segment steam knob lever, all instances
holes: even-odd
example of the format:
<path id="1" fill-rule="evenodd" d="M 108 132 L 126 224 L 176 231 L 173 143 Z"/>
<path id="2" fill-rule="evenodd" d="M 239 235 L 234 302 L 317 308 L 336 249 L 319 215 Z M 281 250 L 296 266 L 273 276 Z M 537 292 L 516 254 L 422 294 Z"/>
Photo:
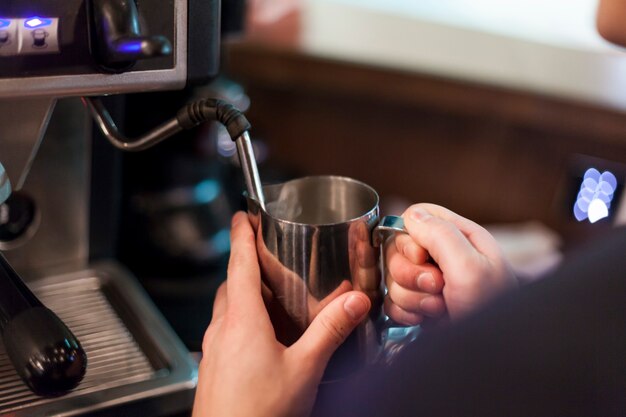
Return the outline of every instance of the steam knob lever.
<path id="1" fill-rule="evenodd" d="M 170 41 L 163 36 L 143 36 L 141 32 L 137 7 L 135 0 L 88 0 L 87 5 L 89 13 L 90 39 L 91 51 L 99 67 L 106 72 L 117 73 L 124 72 L 132 68 L 136 61 L 146 59 L 169 55 L 173 52 Z"/>

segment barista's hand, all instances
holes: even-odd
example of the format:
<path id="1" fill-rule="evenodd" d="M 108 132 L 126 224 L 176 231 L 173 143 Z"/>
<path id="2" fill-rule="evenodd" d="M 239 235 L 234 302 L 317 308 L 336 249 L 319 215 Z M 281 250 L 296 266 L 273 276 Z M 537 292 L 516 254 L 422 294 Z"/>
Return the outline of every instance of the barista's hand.
<path id="1" fill-rule="evenodd" d="M 387 282 L 388 294 L 385 300 L 385 311 L 395 321 L 406 324 L 420 324 L 425 317 L 440 318 L 447 312 L 452 320 L 457 319 L 474 310 L 495 296 L 517 285 L 517 281 L 504 258 L 496 241 L 485 229 L 473 222 L 443 207 L 430 204 L 415 204 L 402 214 L 409 235 L 398 235 L 387 247 Z"/>
<path id="2" fill-rule="evenodd" d="M 273 328 L 268 316 L 261 293 L 261 281 L 253 231 L 245 213 L 237 213 L 233 219 L 231 236 L 232 248 L 226 285 L 221 286 L 215 300 L 213 318 L 203 340 L 203 358 L 200 364 L 198 384 L 193 413 L 194 417 L 230 416 L 261 417 L 306 416 L 310 413 L 323 372 L 331 355 L 368 312 L 370 305 L 368 297 L 359 292 L 351 291 L 341 295 L 324 307 L 300 339 L 288 348 L 276 341 Z"/>

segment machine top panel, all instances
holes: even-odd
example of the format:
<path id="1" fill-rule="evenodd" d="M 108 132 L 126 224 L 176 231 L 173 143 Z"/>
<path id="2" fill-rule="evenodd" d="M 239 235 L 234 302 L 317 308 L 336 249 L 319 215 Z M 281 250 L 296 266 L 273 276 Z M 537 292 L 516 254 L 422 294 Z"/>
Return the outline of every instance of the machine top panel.
<path id="1" fill-rule="evenodd" d="M 127 3 L 115 0 L 1 0 L 0 5 L 0 98 L 11 98 L 41 96 L 61 96 L 95 95 L 183 88 L 187 75 L 187 0 L 131 0 L 134 19 L 128 19 L 127 15 L 118 16 L 116 2 Z M 139 58 L 122 71 L 106 71 L 97 58 L 97 38 L 98 16 L 108 17 L 122 27 L 127 26 L 135 37 L 120 37 L 118 33 L 110 34 L 109 44 L 114 44 L 118 51 L 132 53 L 142 48 L 148 50 L 143 39 L 160 38 L 169 46 L 166 53 L 156 54 L 148 59 Z M 100 27 L 111 27 L 106 20 Z M 92 10 L 104 10 L 99 15 Z"/>

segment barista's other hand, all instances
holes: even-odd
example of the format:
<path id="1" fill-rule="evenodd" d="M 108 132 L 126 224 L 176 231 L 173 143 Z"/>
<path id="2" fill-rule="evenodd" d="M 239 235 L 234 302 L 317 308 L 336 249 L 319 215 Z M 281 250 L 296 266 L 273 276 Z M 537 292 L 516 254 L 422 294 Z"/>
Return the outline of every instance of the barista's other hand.
<path id="1" fill-rule="evenodd" d="M 231 234 L 232 248 L 226 284 L 221 286 L 215 299 L 213 319 L 206 332 L 203 343 L 203 358 L 200 364 L 198 383 L 193 413 L 194 417 L 230 416 L 261 417 L 306 416 L 310 413 L 323 372 L 331 355 L 369 311 L 370 303 L 368 297 L 359 292 L 351 291 L 341 295 L 324 307 L 300 339 L 290 347 L 278 343 L 261 294 L 261 281 L 253 231 L 245 212 L 234 215 Z"/>
<path id="2" fill-rule="evenodd" d="M 517 287 L 517 281 L 494 238 L 481 226 L 443 207 L 431 204 L 416 204 L 407 209 L 403 215 L 408 236 L 397 235 L 394 243 L 387 245 L 387 280 L 388 294 L 385 301 L 385 312 L 395 321 L 406 324 L 418 324 L 426 317 L 441 317 L 447 311 L 453 321 L 476 309 L 495 296 L 509 289 Z"/>

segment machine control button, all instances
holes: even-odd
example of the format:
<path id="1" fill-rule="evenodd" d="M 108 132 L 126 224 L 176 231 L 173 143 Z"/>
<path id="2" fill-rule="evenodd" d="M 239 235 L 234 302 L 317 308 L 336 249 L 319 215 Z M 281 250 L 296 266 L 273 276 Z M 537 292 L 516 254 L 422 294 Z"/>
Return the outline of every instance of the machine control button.
<path id="1" fill-rule="evenodd" d="M 18 26 L 20 42 L 19 54 L 38 54 L 59 53 L 59 48 L 58 30 L 59 18 L 54 18 L 32 17 L 27 19 L 20 19 Z"/>
<path id="2" fill-rule="evenodd" d="M 32 46 L 34 48 L 43 48 L 47 47 L 46 39 L 49 35 L 45 30 L 41 29 L 37 29 L 32 32 L 33 41 Z"/>
<path id="3" fill-rule="evenodd" d="M 17 55 L 19 50 L 19 43 L 17 33 L 18 33 L 17 28 L 18 24 L 17 20 L 8 19 L 0 18 L 0 56 L 10 56 Z"/>

